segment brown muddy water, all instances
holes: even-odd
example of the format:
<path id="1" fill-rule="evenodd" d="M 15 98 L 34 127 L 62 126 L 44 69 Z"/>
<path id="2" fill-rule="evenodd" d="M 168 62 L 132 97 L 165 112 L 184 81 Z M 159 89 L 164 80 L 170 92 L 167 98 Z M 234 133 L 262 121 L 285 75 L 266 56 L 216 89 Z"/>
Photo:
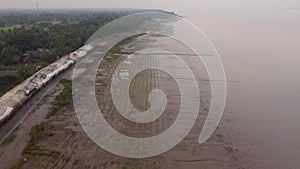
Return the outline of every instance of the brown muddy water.
<path id="1" fill-rule="evenodd" d="M 300 80 L 299 76 L 300 68 L 300 50 L 299 46 L 300 42 L 300 12 L 292 9 L 278 9 L 276 10 L 265 10 L 264 12 L 216 13 L 211 13 L 199 12 L 197 16 L 192 13 L 188 18 L 208 35 L 217 49 L 223 62 L 228 82 L 228 92 L 226 106 L 221 126 L 226 133 L 226 137 L 232 141 L 234 147 L 242 151 L 245 155 L 244 163 L 250 168 L 295 169 L 300 168 L 300 106 L 299 102 L 300 98 Z"/>

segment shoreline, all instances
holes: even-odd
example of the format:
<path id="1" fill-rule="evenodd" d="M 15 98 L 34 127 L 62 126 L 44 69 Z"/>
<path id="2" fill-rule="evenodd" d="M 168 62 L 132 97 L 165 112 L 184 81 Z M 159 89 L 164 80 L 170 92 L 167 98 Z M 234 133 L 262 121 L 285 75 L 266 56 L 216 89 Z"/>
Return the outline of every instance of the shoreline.
<path id="1" fill-rule="evenodd" d="M 21 168 L 29 168 L 36 167 L 43 168 L 52 164 L 66 168 L 90 168 L 94 167 L 113 168 L 127 167 L 132 168 L 149 168 L 153 169 L 170 168 L 174 169 L 183 167 L 192 169 L 202 167 L 218 169 L 228 168 L 243 169 L 239 160 L 238 153 L 232 148 L 232 144 L 228 143 L 223 133 L 222 129 L 218 128 L 212 137 L 205 143 L 200 145 L 198 142 L 199 132 L 206 117 L 207 105 L 208 96 L 203 96 L 202 103 L 206 105 L 202 107 L 194 127 L 183 141 L 175 147 L 169 151 L 160 155 L 154 157 L 143 159 L 133 159 L 123 158 L 109 153 L 99 147 L 89 139 L 81 127 L 77 119 L 76 113 L 70 108 L 60 110 L 48 120 L 43 120 L 46 125 L 52 126 L 51 135 L 37 141 L 39 148 L 31 151 L 38 154 L 28 157 Z M 136 49 L 150 46 L 157 45 L 157 38 L 161 40 L 164 44 L 168 40 L 161 37 L 155 37 L 156 41 L 150 40 L 147 35 L 138 38 L 136 44 L 131 44 Z M 106 86 L 97 85 L 95 89 L 100 90 L 100 97 L 96 99 L 101 102 L 105 101 L 108 109 L 110 110 L 110 99 L 106 99 L 101 101 L 107 93 Z M 107 116 L 109 121 L 116 125 L 121 124 L 127 124 L 123 120 L 121 121 L 109 110 Z M 42 156 L 38 155 L 40 151 L 47 152 L 59 152 L 59 159 L 54 156 Z M 201 92 L 208 92 L 209 85 L 206 83 L 200 86 Z M 173 121 L 169 119 L 166 121 L 161 121 L 161 124 L 169 123 Z M 130 130 L 123 128 L 119 128 L 130 134 Z M 140 130 L 133 130 L 141 134 L 146 131 Z M 120 62 L 125 60 L 119 58 L 121 55 L 116 55 Z M 168 81 L 162 82 L 161 85 L 168 84 Z M 148 76 L 142 76 L 141 82 Z M 143 105 L 144 102 L 139 101 L 136 103 Z M 154 130 L 160 130 L 164 128 L 160 127 Z M 130 49 L 125 47 L 126 51 Z M 139 99 L 142 96 L 137 95 Z M 155 73 L 152 75 L 160 75 Z M 47 112 L 45 108 L 44 114 Z M 148 43 L 153 44 L 148 46 Z"/>

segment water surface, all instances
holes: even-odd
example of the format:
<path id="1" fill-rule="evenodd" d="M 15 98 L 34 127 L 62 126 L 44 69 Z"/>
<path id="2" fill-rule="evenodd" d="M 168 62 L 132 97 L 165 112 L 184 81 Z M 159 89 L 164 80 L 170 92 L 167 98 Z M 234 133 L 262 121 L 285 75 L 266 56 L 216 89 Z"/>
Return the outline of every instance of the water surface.
<path id="1" fill-rule="evenodd" d="M 229 139 L 232 139 L 235 147 L 245 154 L 244 161 L 250 168 L 274 168 L 278 169 L 289 168 L 300 168 L 300 144 L 300 75 L 300 11 L 289 9 L 277 9 L 259 12 L 219 13 L 204 13 L 196 15 L 191 14 L 188 18 L 207 34 L 213 42 L 217 49 L 223 62 L 228 80 L 234 82 L 229 82 L 228 87 L 228 94 L 226 106 L 221 126 L 225 129 L 226 135 Z"/>

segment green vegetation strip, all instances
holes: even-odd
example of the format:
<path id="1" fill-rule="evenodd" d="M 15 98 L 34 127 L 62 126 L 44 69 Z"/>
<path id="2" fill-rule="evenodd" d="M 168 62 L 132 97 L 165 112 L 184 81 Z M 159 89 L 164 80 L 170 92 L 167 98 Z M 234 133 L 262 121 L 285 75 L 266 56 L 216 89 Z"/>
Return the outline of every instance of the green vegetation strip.
<path id="1" fill-rule="evenodd" d="M 27 160 L 30 156 L 47 156 L 56 159 L 61 155 L 61 153 L 57 151 L 46 149 L 42 149 L 42 148 L 38 146 L 37 142 L 44 139 L 45 137 L 53 135 L 52 131 L 53 127 L 49 124 L 45 122 L 37 125 L 33 127 L 29 133 L 29 137 L 30 137 L 29 141 L 27 145 L 24 149 L 22 153 L 22 158 L 18 160 L 16 164 L 11 168 L 14 169 L 18 169 L 22 167 L 22 166 Z M 57 113 L 61 108 L 71 106 L 72 104 L 72 82 L 69 80 L 61 80 L 60 83 L 64 85 L 64 87 L 63 91 L 56 96 L 55 100 L 52 104 L 52 106 L 49 111 L 46 117 L 47 118 L 49 118 Z M 12 134 L 11 138 L 8 137 L 7 143 L 8 141 L 9 143 L 11 139 L 14 139 L 14 136 Z"/>
<path id="2" fill-rule="evenodd" d="M 64 88 L 62 92 L 57 96 L 56 96 L 55 100 L 52 104 L 52 106 L 49 111 L 46 118 L 49 118 L 54 115 L 62 108 L 71 106 L 73 102 L 72 101 L 72 82 L 69 80 L 62 80 L 60 83 L 64 85 Z"/>

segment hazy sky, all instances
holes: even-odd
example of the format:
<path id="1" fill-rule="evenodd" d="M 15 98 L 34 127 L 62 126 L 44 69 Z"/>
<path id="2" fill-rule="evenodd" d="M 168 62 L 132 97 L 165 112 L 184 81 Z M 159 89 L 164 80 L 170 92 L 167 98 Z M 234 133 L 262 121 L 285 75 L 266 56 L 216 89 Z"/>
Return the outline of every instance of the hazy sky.
<path id="1" fill-rule="evenodd" d="M 35 2 L 39 3 L 40 8 L 156 8 L 170 10 L 175 11 L 181 14 L 186 15 L 194 15 L 200 13 L 203 11 L 221 12 L 223 11 L 230 12 L 235 11 L 239 12 L 252 11 L 262 11 L 266 9 L 293 8 L 300 8 L 300 0 L 221 0 L 223 1 L 217 0 L 0 0 L 0 8 L 35 8 Z"/>

